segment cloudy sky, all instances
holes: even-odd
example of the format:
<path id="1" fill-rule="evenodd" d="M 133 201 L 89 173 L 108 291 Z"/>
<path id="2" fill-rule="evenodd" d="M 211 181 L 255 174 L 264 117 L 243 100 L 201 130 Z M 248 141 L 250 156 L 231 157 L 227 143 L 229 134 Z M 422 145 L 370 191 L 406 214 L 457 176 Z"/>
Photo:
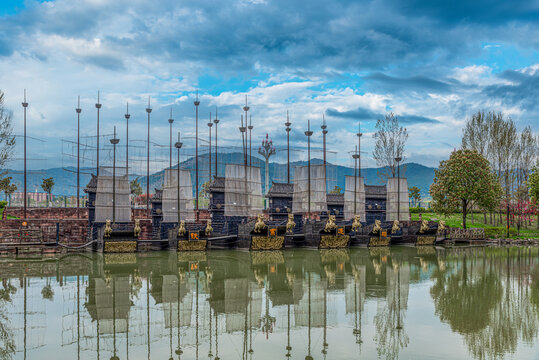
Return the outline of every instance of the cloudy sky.
<path id="1" fill-rule="evenodd" d="M 293 131 L 291 135 L 295 145 L 301 146 L 305 140 L 304 132 L 308 118 L 317 132 L 313 138 L 315 146 L 320 144 L 319 128 L 324 112 L 329 127 L 328 144 L 337 161 L 347 164 L 348 151 L 354 147 L 358 120 L 365 134 L 362 144 L 364 166 L 373 166 L 372 152 L 375 120 L 392 110 L 411 133 L 406 152 L 407 160 L 435 166 L 460 144 L 461 129 L 465 120 L 478 109 L 501 111 L 515 120 L 520 130 L 527 125 L 539 131 L 539 1 L 500 1 L 485 0 L 417 1 L 237 0 L 233 1 L 123 0 L 3 0 L 0 4 L 0 89 L 6 93 L 7 105 L 13 110 L 15 133 L 22 133 L 22 95 L 26 87 L 30 105 L 28 112 L 29 135 L 39 140 L 30 140 L 31 166 L 40 168 L 66 165 L 60 139 L 75 139 L 77 94 L 81 96 L 81 128 L 84 135 L 95 135 L 97 90 L 101 90 L 102 114 L 102 133 L 111 133 L 114 125 L 118 126 L 120 139 L 124 134 L 125 103 L 129 101 L 131 139 L 145 139 L 147 96 L 152 98 L 152 140 L 163 145 L 168 142 L 168 120 L 171 107 L 176 126 L 187 138 L 194 133 L 194 96 L 198 88 L 201 100 L 200 111 L 205 137 L 207 133 L 206 118 L 219 107 L 221 145 L 237 145 L 241 108 L 248 94 L 254 127 L 253 140 L 256 144 L 267 131 L 279 147 L 285 139 L 284 124 L 289 110 Z"/>

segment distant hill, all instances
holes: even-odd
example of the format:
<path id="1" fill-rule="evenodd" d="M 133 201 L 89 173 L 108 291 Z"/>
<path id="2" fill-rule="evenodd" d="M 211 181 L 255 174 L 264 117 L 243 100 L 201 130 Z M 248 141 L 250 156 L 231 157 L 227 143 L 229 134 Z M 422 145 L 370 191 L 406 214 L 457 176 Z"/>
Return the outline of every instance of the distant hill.
<path id="1" fill-rule="evenodd" d="M 53 177 L 55 181 L 53 195 L 76 195 L 76 168 L 52 168 L 47 169 L 29 171 L 27 181 L 28 191 L 35 191 L 42 192 L 41 185 L 43 178 Z M 409 186 L 416 186 L 420 189 L 423 196 L 428 196 L 428 191 L 434 177 L 434 168 L 415 163 L 408 163 L 401 166 L 401 176 L 407 177 Z M 352 176 L 354 172 L 353 168 L 337 165 L 327 164 L 328 191 L 336 185 L 344 190 L 346 174 Z M 272 180 L 278 182 L 286 182 L 287 168 L 286 164 L 270 163 L 269 169 L 270 175 L 270 187 Z M 363 168 L 361 171 L 367 185 L 380 185 L 384 184 L 379 175 L 381 168 Z M 208 180 L 209 156 L 206 154 L 199 157 L 199 187 Z M 242 164 L 244 156 L 240 153 L 219 154 L 219 162 Z M 150 182 L 151 188 L 160 187 L 163 182 L 164 176 L 164 170 L 150 175 Z M 18 186 L 18 191 L 22 191 L 23 177 L 22 171 L 8 170 L 8 176 L 12 176 L 13 180 Z M 191 158 L 182 162 L 182 168 L 191 170 L 192 183 L 195 184 L 195 159 Z M 90 173 L 95 169 L 81 169 L 80 184 L 82 190 L 90 180 Z M 262 185 L 264 188 L 265 178 L 264 161 L 253 156 L 252 165 L 261 168 L 261 175 Z M 293 180 L 294 166 L 307 165 L 307 161 L 291 162 L 291 180 Z M 140 181 L 144 190 L 146 185 L 146 176 L 140 176 Z M 218 176 L 224 176 L 225 168 L 220 165 L 218 171 Z M 322 159 L 312 159 L 311 164 L 322 164 Z M 131 174 L 131 180 L 138 175 Z M 214 170 L 214 164 L 212 164 L 212 173 Z"/>

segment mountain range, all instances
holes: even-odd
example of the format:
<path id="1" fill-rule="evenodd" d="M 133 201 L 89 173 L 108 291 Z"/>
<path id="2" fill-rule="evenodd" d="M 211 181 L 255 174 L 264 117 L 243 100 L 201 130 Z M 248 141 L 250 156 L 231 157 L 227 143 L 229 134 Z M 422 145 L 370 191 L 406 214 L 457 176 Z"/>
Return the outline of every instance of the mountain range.
<path id="1" fill-rule="evenodd" d="M 27 171 L 27 185 L 28 191 L 42 192 L 41 185 L 43 178 L 53 177 L 55 184 L 53 191 L 53 195 L 76 195 L 76 168 L 53 168 Z M 417 186 L 421 191 L 422 197 L 428 197 L 428 192 L 434 177 L 434 168 L 415 163 L 401 164 L 401 176 L 408 178 L 408 187 Z M 327 163 L 327 177 L 328 191 L 337 186 L 344 190 L 346 175 L 354 176 L 354 168 Z M 272 182 L 287 182 L 287 164 L 269 162 L 270 187 Z M 381 185 L 385 183 L 381 176 L 385 168 L 362 168 L 361 173 L 367 185 Z M 219 155 L 219 161 L 218 176 L 224 176 L 224 164 L 243 164 L 243 153 L 225 153 Z M 199 187 L 208 180 L 209 156 L 206 154 L 199 156 Z M 19 170 L 13 170 L 7 169 L 8 175 L 17 186 L 17 191 L 21 191 L 23 182 L 23 172 Z M 164 170 L 150 174 L 150 185 L 152 189 L 161 186 L 164 178 Z M 82 168 L 80 178 L 81 194 L 83 194 L 82 190 L 90 180 L 90 173 L 95 173 L 95 169 Z M 195 184 L 195 171 L 196 163 L 194 158 L 189 158 L 181 163 L 181 168 L 191 170 L 192 183 Z M 265 181 L 265 167 L 263 159 L 252 157 L 252 166 L 261 167 L 261 177 L 263 192 Z M 293 182 L 294 167 L 307 165 L 307 161 L 297 161 L 290 164 L 291 180 Z M 130 174 L 130 179 L 139 178 L 142 188 L 145 189 L 147 176 Z M 316 158 L 311 160 L 311 164 L 315 165 L 324 163 L 321 159 Z M 214 171 L 214 163 L 211 170 Z"/>

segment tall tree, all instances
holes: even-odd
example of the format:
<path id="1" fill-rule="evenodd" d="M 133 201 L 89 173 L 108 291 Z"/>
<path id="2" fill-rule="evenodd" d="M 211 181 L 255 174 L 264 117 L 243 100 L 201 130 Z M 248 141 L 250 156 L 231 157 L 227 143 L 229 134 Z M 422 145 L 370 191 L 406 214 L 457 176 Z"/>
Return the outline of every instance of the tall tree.
<path id="1" fill-rule="evenodd" d="M 529 190 L 529 196 L 535 201 L 539 201 L 539 161 L 531 170 L 527 183 Z"/>
<path id="2" fill-rule="evenodd" d="M 52 190 L 55 184 L 53 177 L 48 177 L 50 178 L 43 178 L 42 181 L 41 187 L 48 195 L 47 207 L 49 204 L 52 200 L 51 194 L 52 192 Z"/>
<path id="3" fill-rule="evenodd" d="M 535 163 L 537 156 L 538 148 L 537 139 L 530 126 L 526 126 L 520 134 L 518 145 L 518 149 L 516 154 L 517 158 L 516 163 L 517 161 L 517 193 L 524 195 L 528 192 L 526 191 L 521 191 L 526 188 L 526 186 L 529 176 L 531 166 Z M 525 198 L 519 197 L 519 200 L 525 200 Z"/>
<path id="4" fill-rule="evenodd" d="M 11 160 L 13 156 L 13 152 L 15 144 L 15 136 L 13 135 L 12 120 L 12 112 L 8 110 L 5 106 L 5 95 L 0 89 L 0 169 L 5 169 L 5 165 Z"/>
<path id="5" fill-rule="evenodd" d="M 529 190 L 529 195 L 533 203 L 533 209 L 536 213 L 537 217 L 537 227 L 539 230 L 539 161 L 531 170 L 527 183 Z"/>
<path id="6" fill-rule="evenodd" d="M 486 113 L 483 111 L 478 111 L 477 113 L 473 114 L 471 118 L 467 121 L 463 130 L 462 143 L 462 148 L 466 149 L 475 150 L 482 155 L 485 155 L 489 144 L 489 120 L 492 116 L 492 113 Z"/>
<path id="7" fill-rule="evenodd" d="M 421 196 L 420 189 L 416 186 L 411 186 L 413 187 L 409 187 L 409 198 L 412 199 L 414 207 L 415 206 L 416 206 L 418 202 L 422 201 L 421 200 Z"/>
<path id="8" fill-rule="evenodd" d="M 463 227 L 466 228 L 466 219 L 467 213 L 472 205 L 476 205 L 486 210 L 492 210 L 498 206 L 501 193 L 501 187 L 496 177 L 492 172 L 488 160 L 476 151 L 464 149 L 453 152 L 448 160 L 441 162 L 438 170 L 435 170 L 435 178 L 429 190 L 433 200 L 433 207 L 435 211 L 443 213 L 452 213 L 461 209 L 463 218 Z"/>
<path id="9" fill-rule="evenodd" d="M 400 126 L 398 118 L 392 113 L 388 113 L 384 119 L 378 119 L 376 125 L 377 132 L 374 134 L 375 142 L 375 147 L 373 151 L 373 156 L 378 166 L 384 168 L 380 174 L 382 178 L 395 177 L 397 166 L 396 157 L 401 157 L 402 161 L 404 160 L 404 151 L 406 142 L 408 138 L 408 133 L 406 128 Z"/>
<path id="10" fill-rule="evenodd" d="M 3 191 L 5 195 L 5 200 L 7 201 L 9 196 L 14 192 L 17 190 L 17 185 L 13 183 L 11 183 L 12 178 L 13 177 L 10 176 L 0 179 L 0 191 Z"/>
<path id="11" fill-rule="evenodd" d="M 138 196 L 142 194 L 143 192 L 142 188 L 139 181 L 139 177 L 136 178 L 132 180 L 131 179 L 130 186 L 131 194 Z"/>

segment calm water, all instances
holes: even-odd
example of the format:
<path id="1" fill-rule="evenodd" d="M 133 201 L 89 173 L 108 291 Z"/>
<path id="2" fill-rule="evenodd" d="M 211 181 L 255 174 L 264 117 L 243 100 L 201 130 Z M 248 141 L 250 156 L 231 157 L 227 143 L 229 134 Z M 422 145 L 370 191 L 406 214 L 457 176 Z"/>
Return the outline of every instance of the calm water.
<path id="1" fill-rule="evenodd" d="M 0 258 L 0 359 L 126 359 L 306 359 L 310 356 L 314 359 L 488 359 L 492 358 L 539 359 L 539 261 L 537 248 L 469 248 L 447 249 L 394 247 L 390 249 L 360 249 L 337 251 L 298 250 L 259 253 L 216 251 L 205 253 L 177 254 L 172 252 L 118 255 L 80 254 L 39 258 Z"/>

